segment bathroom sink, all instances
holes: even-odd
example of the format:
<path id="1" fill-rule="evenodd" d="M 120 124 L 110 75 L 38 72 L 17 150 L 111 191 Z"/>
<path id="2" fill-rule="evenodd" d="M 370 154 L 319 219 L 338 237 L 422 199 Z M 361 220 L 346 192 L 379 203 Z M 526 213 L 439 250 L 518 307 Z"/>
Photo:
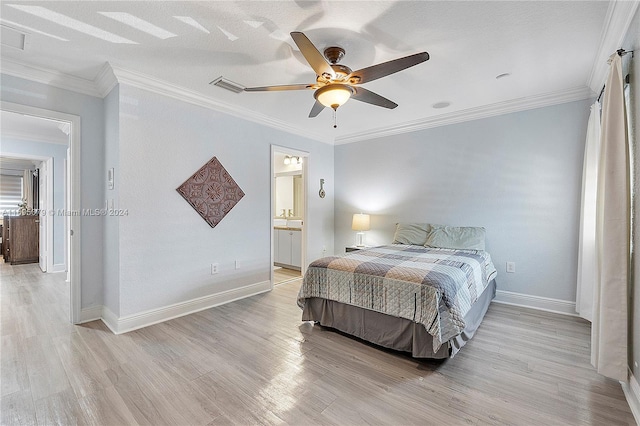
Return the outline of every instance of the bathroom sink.
<path id="1" fill-rule="evenodd" d="M 292 228 L 301 228 L 302 226 L 303 221 L 301 220 L 293 220 L 289 219 L 291 220 L 287 220 L 287 227 Z"/>
<path id="2" fill-rule="evenodd" d="M 287 225 L 287 219 L 281 218 L 274 218 L 273 221 L 273 226 L 276 227 L 286 227 Z"/>

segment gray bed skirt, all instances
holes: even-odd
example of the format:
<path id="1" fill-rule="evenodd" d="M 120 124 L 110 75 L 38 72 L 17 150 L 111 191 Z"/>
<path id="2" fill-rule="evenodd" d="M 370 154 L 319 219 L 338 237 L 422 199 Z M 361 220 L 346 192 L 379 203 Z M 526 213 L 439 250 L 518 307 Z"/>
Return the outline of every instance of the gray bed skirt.
<path id="1" fill-rule="evenodd" d="M 314 321 L 323 326 L 333 328 L 348 334 L 387 348 L 410 353 L 413 357 L 422 358 L 442 359 L 452 357 L 472 338 L 480 324 L 488 308 L 491 301 L 495 296 L 496 287 L 495 280 L 492 280 L 464 318 L 466 326 L 463 332 L 442 345 L 436 353 L 433 352 L 432 337 L 426 330 L 424 326 L 407 319 L 392 316 L 358 307 L 320 298 L 312 298 L 306 299 L 302 317 L 302 321 Z"/>

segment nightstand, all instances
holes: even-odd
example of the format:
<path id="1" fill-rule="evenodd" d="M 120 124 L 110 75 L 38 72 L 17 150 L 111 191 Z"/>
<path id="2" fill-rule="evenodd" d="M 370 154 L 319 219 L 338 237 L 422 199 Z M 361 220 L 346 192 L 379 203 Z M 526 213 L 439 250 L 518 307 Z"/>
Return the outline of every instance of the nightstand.
<path id="1" fill-rule="evenodd" d="M 345 252 L 349 253 L 350 252 L 358 251 L 360 250 L 369 248 L 369 246 L 358 247 L 356 246 L 348 246 L 346 247 L 345 248 Z"/>

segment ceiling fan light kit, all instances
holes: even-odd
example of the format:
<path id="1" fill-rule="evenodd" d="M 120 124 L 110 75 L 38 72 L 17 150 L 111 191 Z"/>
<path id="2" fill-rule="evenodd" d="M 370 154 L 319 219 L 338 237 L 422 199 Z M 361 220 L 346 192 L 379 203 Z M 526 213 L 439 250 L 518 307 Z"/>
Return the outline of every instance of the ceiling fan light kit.
<path id="1" fill-rule="evenodd" d="M 302 90 L 315 90 L 314 97 L 316 101 L 309 114 L 309 118 L 315 117 L 326 107 L 332 108 L 334 112 L 334 127 L 337 127 L 335 123 L 335 114 L 338 108 L 352 98 L 359 101 L 390 109 L 397 107 L 396 103 L 364 88 L 356 86 L 403 70 L 429 60 L 429 55 L 426 51 L 375 65 L 355 71 L 344 65 L 338 63 L 345 54 L 345 49 L 334 46 L 327 47 L 322 54 L 302 32 L 292 32 L 290 35 L 311 67 L 316 73 L 316 84 L 299 84 L 243 88 L 246 92 L 269 91 Z"/>
<path id="2" fill-rule="evenodd" d="M 334 83 L 321 87 L 314 92 L 314 98 L 326 107 L 329 107 L 335 110 L 348 101 L 355 91 L 349 86 L 344 84 Z"/>

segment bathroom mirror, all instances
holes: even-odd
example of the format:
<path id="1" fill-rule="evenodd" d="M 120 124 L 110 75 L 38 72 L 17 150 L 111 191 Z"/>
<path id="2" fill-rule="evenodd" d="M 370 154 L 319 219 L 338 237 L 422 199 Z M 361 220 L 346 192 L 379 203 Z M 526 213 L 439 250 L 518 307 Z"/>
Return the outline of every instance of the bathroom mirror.
<path id="1" fill-rule="evenodd" d="M 275 206 L 274 217 L 287 218 L 295 218 L 299 219 L 303 217 L 304 196 L 303 191 L 303 180 L 301 174 L 293 175 L 276 175 L 275 180 Z"/>

